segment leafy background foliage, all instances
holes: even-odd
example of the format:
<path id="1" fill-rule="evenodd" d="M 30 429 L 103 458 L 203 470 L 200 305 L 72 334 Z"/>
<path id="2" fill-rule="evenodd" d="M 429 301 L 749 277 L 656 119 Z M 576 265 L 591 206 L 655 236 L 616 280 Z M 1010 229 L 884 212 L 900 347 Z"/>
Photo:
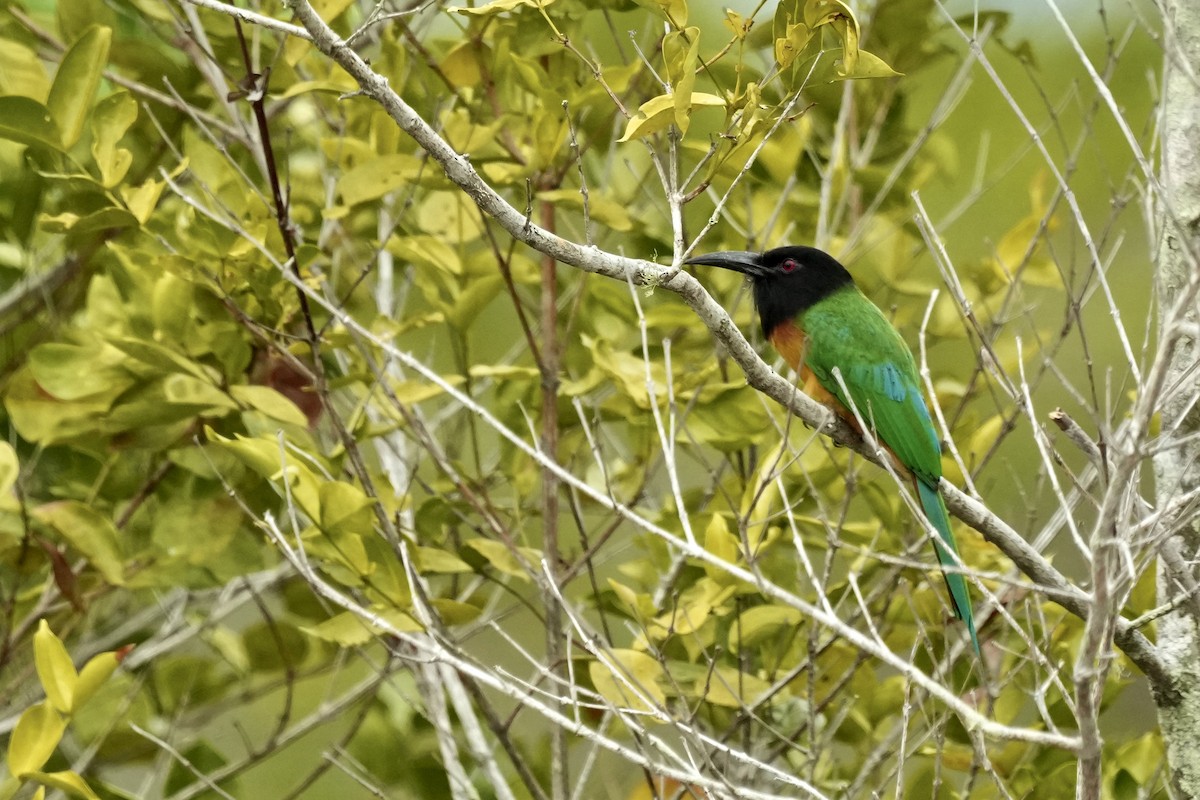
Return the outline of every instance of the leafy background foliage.
<path id="1" fill-rule="evenodd" d="M 830 795 L 1065 796 L 1076 780 L 1071 753 L 1027 742 L 982 740 L 905 676 L 883 667 L 753 582 L 671 548 L 655 525 L 870 632 L 1002 724 L 1048 730 L 1074 726 L 1069 661 L 1081 624 L 1018 580 L 1008 561 L 967 527 L 957 528 L 967 563 L 1012 616 L 984 623 L 986 674 L 965 654 L 924 539 L 888 475 L 822 439 L 751 388 L 679 299 L 549 264 L 497 228 L 393 122 L 310 44 L 188 4 L 72 2 L 16 4 L 0 17 L 0 267 L 5 315 L 0 533 L 5 729 L 37 700 L 32 651 L 37 620 L 47 619 L 77 660 L 134 643 L 124 665 L 71 720 L 45 770 L 76 769 L 99 796 L 216 796 L 198 773 L 234 796 L 371 796 L 445 797 L 450 788 L 445 736 L 464 741 L 464 710 L 438 711 L 422 656 L 396 634 L 429 632 L 462 658 L 547 701 L 574 685 L 572 717 L 597 735 L 657 754 L 643 736 L 711 736 L 706 771 L 754 791 L 802 794 L 762 768 L 766 764 Z M 944 461 L 951 482 L 974 484 L 996 512 L 1029 533 L 1050 530 L 1050 476 L 1021 467 L 1036 455 L 1004 381 L 1026 370 L 1038 404 L 1119 419 L 1124 367 L 1103 355 L 1116 344 L 1075 230 L 1060 223 L 1064 204 L 991 85 L 961 75 L 968 47 L 934 2 L 907 0 L 857 8 L 814 0 L 718 11 L 671 2 L 495 2 L 471 9 L 430 6 L 374 22 L 372 6 L 333 0 L 315 6 L 434 129 L 516 207 L 564 237 L 625 255 L 663 259 L 678 251 L 668 187 L 682 197 L 680 225 L 702 250 L 753 249 L 810 240 L 837 254 L 928 360 L 954 449 Z M 1126 235 L 1138 237 L 1130 165 L 1054 50 L 1007 30 L 1008 16 L 989 12 L 972 21 L 1073 176 L 1115 204 L 1087 201 L 1137 331 L 1148 299 Z M 518 796 L 537 796 L 552 771 L 554 724 L 495 687 L 471 683 L 471 704 L 506 754 L 500 769 Z M 1162 756 L 1159 738 L 1126 712 L 1115 714 L 1106 741 L 1106 786 L 1118 797 L 1154 792 Z M 573 776 L 592 782 L 582 797 L 675 796 L 653 773 L 609 768 L 621 758 L 575 731 L 566 749 Z M 1151 54 L 1147 30 L 1132 22 L 1123 41 L 1098 44 L 1132 120 L 1151 111 L 1134 92 Z M 942 286 L 913 193 L 951 250 L 971 320 Z M 736 275 L 699 275 L 751 333 L 753 310 Z M 1109 674 L 1104 702 L 1129 710 L 1146 695 L 1126 664 Z M 496 425 L 551 453 L 575 484 L 548 473 Z M 1154 606 L 1149 570 L 1127 601 L 1131 616 Z M 374 625 L 313 587 L 320 582 L 378 616 Z M 279 548 L 304 548 L 310 576 L 281 561 Z M 482 768 L 468 775 L 479 796 L 502 796 Z M 280 178 L 289 224 L 280 226 L 270 175 Z M 283 20 L 287 10 L 268 2 L 256 11 Z"/>

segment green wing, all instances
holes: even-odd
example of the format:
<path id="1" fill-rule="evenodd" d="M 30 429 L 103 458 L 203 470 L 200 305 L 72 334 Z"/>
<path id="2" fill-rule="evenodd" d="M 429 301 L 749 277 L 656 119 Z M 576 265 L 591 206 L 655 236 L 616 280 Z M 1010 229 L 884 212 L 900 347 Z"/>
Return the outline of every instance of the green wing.
<path id="1" fill-rule="evenodd" d="M 824 388 L 833 394 L 846 408 L 855 409 L 875 435 L 894 452 L 899 461 L 914 474 L 919 501 L 927 517 L 942 539 L 935 548 L 942 566 L 957 567 L 957 547 L 938 485 L 941 474 L 940 444 L 920 388 L 916 367 L 910 349 L 878 308 L 852 286 L 819 302 L 805 313 L 800 323 L 808 339 L 807 365 Z M 967 624 L 975 651 L 979 650 L 967 585 L 963 575 L 943 572 L 956 615 Z M 834 367 L 840 371 L 845 391 L 834 375 Z"/>

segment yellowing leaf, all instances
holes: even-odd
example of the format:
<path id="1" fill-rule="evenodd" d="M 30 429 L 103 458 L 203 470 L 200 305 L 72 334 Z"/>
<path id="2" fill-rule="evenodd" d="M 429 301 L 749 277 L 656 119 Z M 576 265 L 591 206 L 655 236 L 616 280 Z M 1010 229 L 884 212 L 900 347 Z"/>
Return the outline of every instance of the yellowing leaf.
<path id="1" fill-rule="evenodd" d="M 118 544 L 120 537 L 111 520 L 81 502 L 71 501 L 62 501 L 45 504 L 33 510 L 32 514 L 35 519 L 53 528 L 75 549 L 84 555 L 110 585 L 124 585 L 124 565 Z"/>
<path id="2" fill-rule="evenodd" d="M 322 483 L 319 490 L 321 513 L 321 525 L 327 531 L 342 530 L 359 533 L 369 532 L 372 528 L 375 516 L 372 512 L 373 502 L 359 487 L 344 481 L 327 481 Z"/>
<path id="3" fill-rule="evenodd" d="M 84 32 L 71 46 L 62 59 L 49 93 L 47 107 L 59 130 L 63 146 L 70 148 L 78 141 L 82 133 L 106 63 L 112 36 L 111 28 L 95 25 Z"/>
<path id="4" fill-rule="evenodd" d="M 799 626 L 803 618 L 798 610 L 787 606 L 765 605 L 751 608 L 741 613 L 729 635 L 729 647 L 732 652 L 744 652 L 749 648 L 757 647 L 766 640 L 778 637 L 782 638 L 791 634 L 794 629 Z"/>
<path id="5" fill-rule="evenodd" d="M 19 463 L 14 448 L 7 442 L 0 442 L 0 506 L 5 501 L 1 498 L 7 498 L 19 475 Z"/>
<path id="6" fill-rule="evenodd" d="M 745 39 L 754 23 L 753 19 L 744 16 L 730 9 L 726 9 L 723 23 L 737 41 L 741 41 Z"/>
<path id="7" fill-rule="evenodd" d="M 880 58 L 865 50 L 857 50 L 858 57 L 852 72 L 846 60 L 837 63 L 837 79 L 861 79 L 894 77 L 903 75 L 894 70 Z"/>
<path id="8" fill-rule="evenodd" d="M 118 667 L 122 659 L 121 655 L 114 651 L 107 651 L 90 658 L 80 671 L 71 710 L 75 711 L 83 707 L 96 692 L 112 675 Z"/>
<path id="9" fill-rule="evenodd" d="M 490 60 L 489 48 L 470 39 L 466 39 L 450 50 L 441 62 L 440 68 L 450 83 L 459 88 L 476 86 L 481 82 L 483 73 L 481 61 Z"/>
<path id="10" fill-rule="evenodd" d="M 215 385 L 191 376 L 177 373 L 167 377 L 163 384 L 164 396 L 168 403 L 197 407 L 205 412 L 217 413 L 238 410 L 235 400 Z"/>
<path id="11" fill-rule="evenodd" d="M 35 667 L 48 701 L 56 710 L 64 714 L 69 714 L 73 707 L 73 700 L 78 680 L 78 676 L 70 656 L 62 642 L 50 629 L 46 621 L 42 618 L 34 635 L 34 645 Z"/>
<path id="12" fill-rule="evenodd" d="M 796 23 L 787 25 L 785 36 L 775 41 L 775 58 L 781 69 L 785 69 L 791 65 L 804 49 L 812 38 L 812 31 L 805 23 Z"/>
<path id="13" fill-rule="evenodd" d="M 57 789 L 71 795 L 89 800 L 100 800 L 99 796 L 94 792 L 81 776 L 74 772 L 68 770 L 50 773 L 38 772 L 27 773 L 25 777 L 46 787 Z"/>
<path id="14" fill-rule="evenodd" d="M 271 387 L 258 385 L 235 385 L 228 388 L 234 400 L 260 412 L 272 419 L 302 428 L 308 425 L 307 417 L 292 401 Z"/>
<path id="15" fill-rule="evenodd" d="M 33 50 L 11 39 L 0 39 L 0 95 L 19 95 L 44 104 L 49 92 L 50 82 L 41 61 Z"/>
<path id="16" fill-rule="evenodd" d="M 473 568 L 455 554 L 437 548 L 419 546 L 415 549 L 418 572 L 427 573 L 439 573 L 450 574 L 471 572 Z"/>
<path id="17" fill-rule="evenodd" d="M 671 88 L 671 94 L 674 99 L 674 122 L 681 132 L 686 134 L 690 120 L 691 99 L 696 79 L 700 38 L 700 29 L 694 26 L 678 31 L 672 31 L 664 37 L 662 49 Z"/>
<path id="18" fill-rule="evenodd" d="M 654 658 L 640 651 L 628 649 L 614 649 L 605 653 L 604 659 L 589 663 L 589 675 L 598 692 L 615 707 L 646 711 L 665 705 L 665 694 L 657 683 L 664 673 L 662 665 Z"/>
<path id="19" fill-rule="evenodd" d="M 412 183 L 417 177 L 421 169 L 421 162 L 416 156 L 405 153 L 395 153 L 368 160 L 346 171 L 337 182 L 337 191 L 346 205 L 353 205 L 376 199 L 392 191 Z"/>
<path id="20" fill-rule="evenodd" d="M 516 547 L 517 551 L 529 566 L 525 566 L 509 546 L 503 542 L 480 538 L 465 541 L 465 546 L 474 550 L 486 559 L 491 566 L 501 572 L 526 581 L 531 580 L 530 569 L 539 570 L 542 557 L 541 551 L 532 548 Z"/>
<path id="21" fill-rule="evenodd" d="M 511 11 L 520 7 L 537 8 L 543 8 L 552 4 L 555 0 L 495 0 L 485 5 L 473 8 L 461 7 L 451 7 L 446 9 L 451 12 L 477 16 L 489 16 Z"/>
<path id="22" fill-rule="evenodd" d="M 588 209 L 590 219 L 601 223 L 615 231 L 622 232 L 631 230 L 634 225 L 633 221 L 625 206 L 613 200 L 603 192 L 594 189 L 589 192 Z M 540 191 L 536 196 L 539 200 L 549 201 L 558 206 L 564 205 L 584 209 L 584 198 L 578 190 L 564 189 Z"/>
<path id="23" fill-rule="evenodd" d="M 720 514 L 714 514 L 711 518 L 705 532 L 704 541 L 704 549 L 712 555 L 728 563 L 735 565 L 739 563 L 739 549 L 737 536 L 731 531 L 725 518 Z M 704 567 L 706 574 L 711 578 L 718 581 L 729 578 L 727 572 L 720 568 L 705 562 Z"/>
<path id="24" fill-rule="evenodd" d="M 12 733 L 7 750 L 7 768 L 12 776 L 21 777 L 38 770 L 47 762 L 60 742 L 66 727 L 66 720 L 47 703 L 38 703 L 24 710 Z"/>
<path id="25" fill-rule="evenodd" d="M 366 644 L 387 632 L 386 628 L 369 623 L 357 614 L 347 611 L 338 614 L 316 625 L 300 627 L 300 630 L 318 638 L 345 647 L 354 647 Z M 396 609 L 388 609 L 381 611 L 376 611 L 381 621 L 386 622 L 391 629 L 403 632 L 419 632 L 424 628 L 407 612 Z"/>
<path id="26" fill-rule="evenodd" d="M 642 104 L 635 115 L 628 121 L 625 133 L 618 141 L 625 142 L 635 138 L 643 138 L 666 128 L 675 120 L 676 106 L 676 97 L 669 93 L 654 98 Z M 695 107 L 722 107 L 726 105 L 725 100 L 715 95 L 699 92 L 692 92 L 686 106 L 688 114 Z"/>
<path id="27" fill-rule="evenodd" d="M 137 103 L 128 92 L 117 92 L 99 102 L 92 114 L 91 124 L 93 137 L 92 153 L 101 177 L 101 184 L 107 188 L 115 187 L 125 176 L 132 162 L 131 151 L 116 146 L 136 119 L 138 112 Z"/>
<path id="28" fill-rule="evenodd" d="M 730 667 L 718 666 L 710 673 L 696 682 L 696 695 L 703 694 L 703 699 L 712 704 L 733 709 L 743 709 L 752 705 L 772 688 L 772 684 L 755 676 Z"/>

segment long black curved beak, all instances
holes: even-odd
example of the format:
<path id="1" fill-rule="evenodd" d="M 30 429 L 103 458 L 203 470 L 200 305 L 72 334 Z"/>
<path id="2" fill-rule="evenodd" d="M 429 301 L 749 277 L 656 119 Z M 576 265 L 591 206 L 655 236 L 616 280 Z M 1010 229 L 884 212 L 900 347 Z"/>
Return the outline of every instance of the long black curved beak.
<path id="1" fill-rule="evenodd" d="M 689 258 L 684 264 L 717 267 L 742 273 L 751 276 L 758 276 L 766 274 L 761 259 L 761 254 L 747 251 L 719 251 Z"/>

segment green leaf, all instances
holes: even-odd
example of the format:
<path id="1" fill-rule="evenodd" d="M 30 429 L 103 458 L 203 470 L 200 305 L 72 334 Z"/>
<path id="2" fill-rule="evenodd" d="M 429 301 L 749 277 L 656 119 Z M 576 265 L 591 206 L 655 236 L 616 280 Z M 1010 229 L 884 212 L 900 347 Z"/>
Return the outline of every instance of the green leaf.
<path id="1" fill-rule="evenodd" d="M 63 151 L 60 133 L 47 107 L 32 98 L 17 96 L 0 97 L 0 137 L 23 144 L 44 146 L 59 152 Z"/>
<path id="2" fill-rule="evenodd" d="M 99 796 L 94 792 L 81 776 L 70 770 L 47 773 L 35 771 L 25 774 L 26 779 L 36 782 L 45 786 L 65 792 L 71 795 L 89 800 L 100 800 Z"/>
<path id="3" fill-rule="evenodd" d="M 643 138 L 666 128 L 674 122 L 676 116 L 677 100 L 674 94 L 668 93 L 654 98 L 642 104 L 635 115 L 629 120 L 624 135 L 617 141 L 625 142 L 635 138 Z M 725 100 L 715 95 L 701 92 L 693 92 L 686 103 L 687 114 L 696 106 L 707 107 L 725 107 Z"/>
<path id="4" fill-rule="evenodd" d="M 110 585 L 120 586 L 125 584 L 124 565 L 119 546 L 120 537 L 111 520 L 95 511 L 89 506 L 77 501 L 62 501 L 45 504 L 32 511 L 34 518 L 56 530 L 70 545 L 84 555 Z"/>
<path id="5" fill-rule="evenodd" d="M 79 676 L 74 667 L 72 659 L 62 642 L 50 629 L 46 621 L 41 619 L 33 638 L 36 671 L 49 703 L 60 713 L 67 714 L 71 712 Z"/>
<path id="6" fill-rule="evenodd" d="M 60 742 L 66 727 L 66 720 L 47 703 L 38 703 L 24 710 L 12 733 L 7 750 L 7 768 L 12 775 L 21 778 L 40 769 L 49 759 Z"/>
<path id="7" fill-rule="evenodd" d="M 129 150 L 116 146 L 137 117 L 138 111 L 137 103 L 128 92 L 118 92 L 100 101 L 92 114 L 92 153 L 101 177 L 101 184 L 107 188 L 115 187 L 125 176 L 132 162 L 132 154 Z"/>
<path id="8" fill-rule="evenodd" d="M 62 145 L 68 149 L 75 144 L 81 136 L 106 63 L 112 36 L 111 28 L 93 24 L 72 45 L 62 59 L 49 93 L 47 107 L 60 132 Z"/>

